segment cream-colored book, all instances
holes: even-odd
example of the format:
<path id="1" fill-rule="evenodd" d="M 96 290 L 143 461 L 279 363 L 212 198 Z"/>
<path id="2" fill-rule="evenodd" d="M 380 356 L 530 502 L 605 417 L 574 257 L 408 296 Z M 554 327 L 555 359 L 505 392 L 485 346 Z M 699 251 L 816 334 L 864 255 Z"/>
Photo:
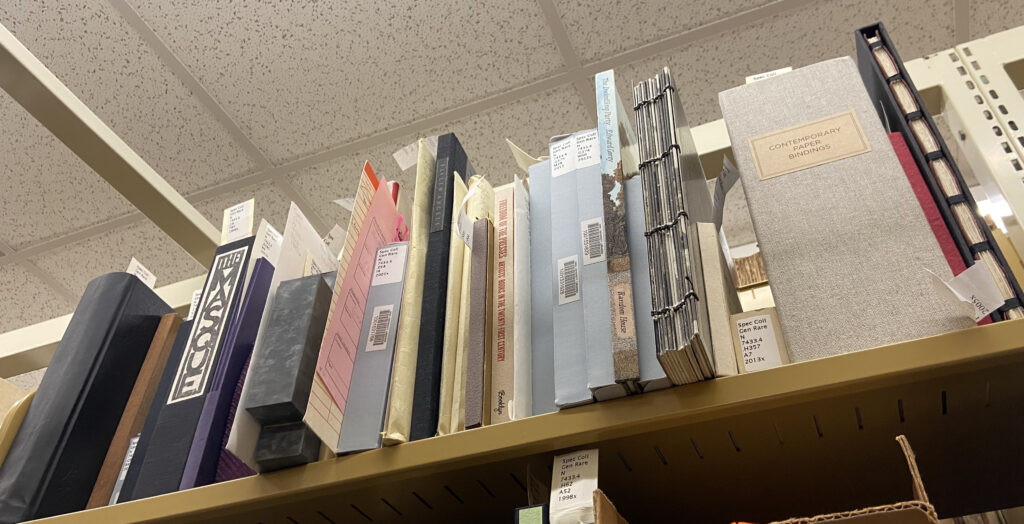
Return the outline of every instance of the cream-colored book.
<path id="1" fill-rule="evenodd" d="M 510 402 L 515 393 L 514 370 L 514 341 L 513 316 L 514 306 L 514 278 L 513 267 L 514 245 L 513 239 L 514 225 L 514 185 L 510 183 L 494 188 L 494 226 L 495 254 L 493 261 L 492 314 L 490 360 L 490 376 L 491 384 L 488 403 L 491 423 L 495 424 L 510 421 L 512 417 Z"/>
<path id="2" fill-rule="evenodd" d="M 435 173 L 435 158 L 422 138 L 419 142 L 415 191 L 411 215 L 406 217 L 410 225 L 410 239 L 405 288 L 403 294 L 388 400 L 383 432 L 383 445 L 394 445 L 408 441 L 412 411 L 424 277 L 424 270 L 429 234 L 430 219 Z"/>
<path id="3" fill-rule="evenodd" d="M 459 331 L 458 320 L 460 316 L 465 244 L 458 235 L 459 228 L 458 224 L 459 214 L 457 210 L 452 211 L 452 232 L 448 271 L 449 277 L 446 298 L 446 314 L 443 338 L 442 365 L 438 422 L 438 436 L 452 433 L 451 419 L 456 367 L 456 356 Z M 454 203 L 458 206 L 465 198 L 467 187 L 459 175 L 454 173 Z"/>
<path id="4" fill-rule="evenodd" d="M 514 275 L 512 289 L 506 290 L 512 298 L 512 339 L 514 395 L 510 404 L 511 416 L 513 420 L 525 418 L 532 415 L 532 350 L 531 323 L 530 246 L 530 227 L 529 216 L 530 196 L 527 188 L 517 176 L 513 183 L 513 230 L 509 236 L 513 259 L 510 274 Z"/>

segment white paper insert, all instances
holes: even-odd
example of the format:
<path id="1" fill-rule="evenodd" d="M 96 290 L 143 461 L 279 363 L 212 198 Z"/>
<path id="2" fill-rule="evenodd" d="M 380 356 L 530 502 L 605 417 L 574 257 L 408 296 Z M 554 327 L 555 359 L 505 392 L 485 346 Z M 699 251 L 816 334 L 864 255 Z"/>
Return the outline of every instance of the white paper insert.
<path id="1" fill-rule="evenodd" d="M 128 273 L 136 276 L 145 284 L 152 289 L 154 288 L 156 281 L 156 276 L 146 268 L 134 257 L 132 257 L 126 271 Z"/>
<path id="2" fill-rule="evenodd" d="M 254 199 L 253 198 L 225 209 L 223 216 L 222 226 L 221 245 L 225 244 L 251 236 L 252 232 L 254 216 Z"/>
<path id="3" fill-rule="evenodd" d="M 557 142 L 551 146 L 551 170 L 552 178 L 556 178 L 572 171 L 576 169 L 576 161 L 575 142 L 574 137 L 571 136 Z"/>
<path id="4" fill-rule="evenodd" d="M 551 524 L 568 524 L 593 523 L 595 519 L 593 501 L 593 491 L 597 489 L 598 463 L 598 449 L 578 451 L 554 457 L 549 507 Z"/>
<path id="5" fill-rule="evenodd" d="M 973 317 L 975 321 L 979 321 L 1003 305 L 1005 301 L 998 289 L 992 276 L 984 262 L 979 261 L 962 272 L 947 282 L 943 281 L 940 277 L 929 271 L 934 277 L 953 293 L 956 299 L 970 306 L 969 316 Z"/>
<path id="6" fill-rule="evenodd" d="M 764 370 L 778 367 L 782 365 L 777 338 L 770 315 L 766 313 L 762 315 L 751 316 L 735 320 L 742 354 L 744 369 L 748 372 Z"/>
<path id="7" fill-rule="evenodd" d="M 600 156 L 599 137 L 597 128 L 574 135 L 575 161 L 575 168 L 580 169 L 596 165 L 600 163 Z"/>
<path id="8" fill-rule="evenodd" d="M 198 289 L 193 292 L 191 299 L 189 311 L 186 321 L 193 319 L 202 293 L 202 289 Z"/>
<path id="9" fill-rule="evenodd" d="M 324 239 L 324 242 L 332 254 L 339 257 L 347 237 L 347 231 L 339 225 L 335 224 Z"/>

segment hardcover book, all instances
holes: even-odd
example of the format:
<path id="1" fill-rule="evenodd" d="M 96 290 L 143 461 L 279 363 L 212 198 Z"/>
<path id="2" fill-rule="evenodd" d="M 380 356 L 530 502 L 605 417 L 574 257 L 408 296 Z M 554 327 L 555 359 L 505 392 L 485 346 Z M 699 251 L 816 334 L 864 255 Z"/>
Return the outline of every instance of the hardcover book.
<path id="1" fill-rule="evenodd" d="M 530 284 L 531 292 L 530 309 L 532 414 L 537 415 L 555 411 L 554 344 L 553 308 L 554 304 L 552 289 L 554 280 L 552 242 L 551 183 L 551 160 L 545 160 L 529 166 L 529 176 L 531 196 L 529 213 L 530 219 Z"/>
<path id="2" fill-rule="evenodd" d="M 102 507 L 109 504 L 131 442 L 140 433 L 159 384 L 160 378 L 166 364 L 182 319 L 176 312 L 162 316 L 149 348 L 107 452 L 86 508 Z"/>
<path id="3" fill-rule="evenodd" d="M 165 372 L 173 375 L 170 391 L 165 398 L 156 397 L 150 411 L 156 411 L 157 421 L 150 434 L 143 432 L 139 442 L 145 441 L 148 451 L 141 462 L 132 492 L 121 494 L 121 500 L 131 500 L 178 491 L 192 442 L 215 372 L 227 353 L 224 342 L 241 309 L 240 300 L 254 238 L 248 237 L 217 247 L 196 311 L 184 352 L 179 360 L 168 362 Z M 132 468 L 137 462 L 133 459 Z"/>
<path id="4" fill-rule="evenodd" d="M 852 60 L 844 56 L 720 93 L 720 102 L 732 143 L 741 145 L 733 149 L 791 360 L 797 362 L 935 335 L 973 325 L 933 284 L 928 271 L 948 280 L 952 275 L 877 116 Z M 820 322 L 808 323 L 807 318 L 817 318 Z"/>
<path id="5" fill-rule="evenodd" d="M 466 363 L 467 371 L 465 393 L 465 428 L 473 428 L 491 424 L 491 417 L 489 411 L 490 388 L 489 363 L 490 351 L 491 305 L 493 279 L 492 262 L 494 255 L 493 228 L 489 219 L 483 218 L 475 221 L 473 225 L 473 248 L 471 259 L 467 348 Z"/>
<path id="6" fill-rule="evenodd" d="M 491 294 L 493 298 L 491 302 L 492 312 L 490 359 L 490 379 L 491 387 L 488 400 L 491 424 L 496 424 L 512 420 L 510 403 L 515 394 L 515 332 L 512 325 L 515 302 L 514 235 L 515 231 L 514 188 L 511 183 L 494 188 L 494 225 L 495 253 L 492 270 L 493 276 Z"/>
<path id="7" fill-rule="evenodd" d="M 418 143 L 419 153 L 411 225 L 408 260 L 398 330 L 383 436 L 383 445 L 395 445 L 409 440 L 418 357 L 419 330 L 421 321 L 422 299 L 425 281 L 425 263 L 429 238 L 431 208 L 435 175 L 436 159 L 422 139 Z"/>
<path id="8" fill-rule="evenodd" d="M 0 470 L 0 522 L 12 523 L 77 511 L 85 508 L 105 457 L 162 316 L 173 310 L 135 276 L 124 273 L 112 273 L 97 278 L 89 283 L 51 361 Z"/>
<path id="9" fill-rule="evenodd" d="M 612 352 L 616 382 L 622 383 L 630 392 L 638 392 L 639 368 L 632 293 L 632 283 L 626 226 L 626 204 L 623 189 L 624 181 L 637 175 L 639 168 L 636 149 L 636 137 L 630 124 L 628 114 L 617 93 L 614 74 L 611 69 L 595 75 L 600 159 L 604 197 L 604 220 L 608 283 L 610 298 Z"/>
<path id="10" fill-rule="evenodd" d="M 381 446 L 381 433 L 385 412 L 399 319 L 402 315 L 401 308 L 409 246 L 407 242 L 388 244 L 377 249 L 358 346 L 345 414 L 337 447 L 340 454 L 377 448 Z"/>
<path id="11" fill-rule="evenodd" d="M 441 402 L 440 395 L 441 372 L 445 333 L 445 321 L 448 317 L 447 304 L 449 253 L 451 246 L 452 211 L 455 200 L 454 177 L 458 176 L 463 183 L 475 173 L 466 154 L 453 132 L 438 137 L 436 171 L 430 225 L 430 232 L 424 270 L 424 275 L 431 275 L 430 280 L 424 283 L 421 306 L 421 317 L 410 435 L 410 440 L 417 440 L 434 436 L 438 427 L 438 415 Z"/>
<path id="12" fill-rule="evenodd" d="M 551 161 L 551 188 L 549 197 L 551 213 L 551 256 L 546 263 L 552 268 L 552 281 L 547 293 L 551 295 L 553 307 L 553 366 L 555 390 L 555 405 L 562 409 L 592 402 L 593 397 L 588 385 L 586 345 L 579 342 L 586 340 L 583 304 L 581 300 L 579 275 L 581 258 L 576 175 L 569 162 L 575 152 L 573 135 L 553 138 L 549 146 Z"/>
<path id="13" fill-rule="evenodd" d="M 227 426 L 227 420 L 237 383 L 242 375 L 243 368 L 249 360 L 266 303 L 267 295 L 274 270 L 272 263 L 265 258 L 259 257 L 255 264 L 245 293 L 240 306 L 237 320 L 231 324 L 225 339 L 225 353 L 215 372 L 209 393 L 206 397 L 189 452 L 179 489 L 188 489 L 213 483 Z"/>
<path id="14" fill-rule="evenodd" d="M 532 387 L 532 369 L 531 310 L 532 292 L 530 284 L 531 265 L 530 238 L 531 225 L 530 218 L 530 196 L 525 184 L 517 176 L 513 182 L 513 220 L 514 226 L 511 236 L 513 256 L 512 267 L 513 281 L 519 283 L 513 285 L 511 292 L 513 299 L 512 313 L 513 353 L 514 394 L 509 405 L 512 419 L 516 420 L 532 416 L 533 412 Z"/>

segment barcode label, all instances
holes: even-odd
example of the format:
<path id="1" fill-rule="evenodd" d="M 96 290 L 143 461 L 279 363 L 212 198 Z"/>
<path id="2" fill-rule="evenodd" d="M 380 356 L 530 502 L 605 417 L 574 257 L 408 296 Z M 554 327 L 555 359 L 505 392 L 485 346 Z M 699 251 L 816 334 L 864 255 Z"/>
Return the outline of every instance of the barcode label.
<path id="1" fill-rule="evenodd" d="M 604 225 L 602 216 L 581 222 L 581 229 L 583 252 L 583 264 L 587 265 L 598 262 L 603 262 L 606 260 L 605 239 Z"/>
<path id="2" fill-rule="evenodd" d="M 389 334 L 392 314 L 394 308 L 394 304 L 375 307 L 372 314 L 366 348 L 367 352 L 382 350 L 386 348 Z"/>
<path id="3" fill-rule="evenodd" d="M 579 263 L 577 254 L 557 260 L 558 284 L 558 304 L 563 305 L 574 301 L 579 300 L 579 280 L 578 267 Z"/>

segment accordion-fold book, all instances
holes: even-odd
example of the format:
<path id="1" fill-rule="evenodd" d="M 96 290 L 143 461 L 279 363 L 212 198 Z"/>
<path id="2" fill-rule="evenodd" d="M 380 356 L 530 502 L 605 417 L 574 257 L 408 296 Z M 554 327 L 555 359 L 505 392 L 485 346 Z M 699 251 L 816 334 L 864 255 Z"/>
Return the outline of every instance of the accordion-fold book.
<path id="1" fill-rule="evenodd" d="M 721 92 L 720 102 L 791 360 L 797 362 L 925 337 L 971 326 L 974 321 L 961 315 L 957 306 L 935 286 L 928 271 L 948 280 L 952 275 L 864 87 L 852 58 L 843 57 L 808 66 L 779 76 Z"/>

